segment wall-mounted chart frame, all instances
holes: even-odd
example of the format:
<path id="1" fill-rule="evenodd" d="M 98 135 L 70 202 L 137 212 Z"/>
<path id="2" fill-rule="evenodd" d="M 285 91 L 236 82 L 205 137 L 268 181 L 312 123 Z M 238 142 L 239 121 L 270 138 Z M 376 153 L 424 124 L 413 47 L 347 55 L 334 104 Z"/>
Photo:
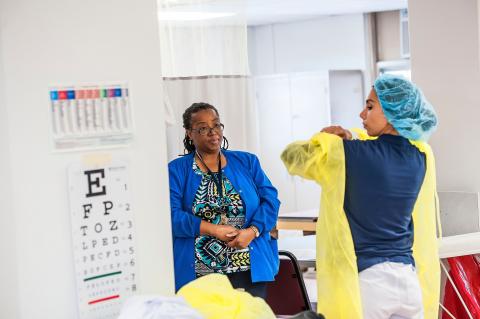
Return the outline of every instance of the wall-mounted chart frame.
<path id="1" fill-rule="evenodd" d="M 136 274 L 134 219 L 134 211 L 131 201 L 127 162 L 117 160 L 111 160 L 110 156 L 90 155 L 89 160 L 71 164 L 68 170 L 68 180 L 73 250 L 79 314 L 79 319 L 110 318 L 117 318 L 120 312 L 123 301 L 137 291 Z"/>

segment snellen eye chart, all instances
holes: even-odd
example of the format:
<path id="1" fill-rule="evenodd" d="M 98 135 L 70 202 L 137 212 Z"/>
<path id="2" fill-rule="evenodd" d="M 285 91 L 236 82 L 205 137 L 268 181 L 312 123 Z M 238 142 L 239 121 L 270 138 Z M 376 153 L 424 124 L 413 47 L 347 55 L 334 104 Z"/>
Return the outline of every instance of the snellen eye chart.
<path id="1" fill-rule="evenodd" d="M 74 258 L 79 314 L 80 319 L 109 318 L 117 318 L 124 300 L 135 293 L 137 289 L 136 282 L 133 208 L 130 199 L 130 192 L 128 180 L 128 165 L 121 161 L 111 161 L 107 164 L 89 165 L 81 163 L 72 164 L 68 170 L 68 179 L 73 245 Z"/>
<path id="2" fill-rule="evenodd" d="M 50 88 L 50 106 L 51 128 L 53 139 L 53 146 L 55 151 L 63 151 L 128 145 L 132 138 L 132 119 L 128 88 L 127 84 L 115 85 L 105 85 L 53 87 Z"/>

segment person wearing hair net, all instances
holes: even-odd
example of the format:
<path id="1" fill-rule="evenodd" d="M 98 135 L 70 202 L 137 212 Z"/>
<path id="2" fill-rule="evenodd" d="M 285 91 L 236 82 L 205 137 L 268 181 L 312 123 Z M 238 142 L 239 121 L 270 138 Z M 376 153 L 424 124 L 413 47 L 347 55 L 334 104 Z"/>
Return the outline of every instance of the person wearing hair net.
<path id="1" fill-rule="evenodd" d="M 366 132 L 357 130 L 358 139 L 353 139 L 353 132 L 338 126 L 327 127 L 307 141 L 298 141 L 287 146 L 281 157 L 290 173 L 317 181 L 322 187 L 321 209 L 317 225 L 317 265 L 318 309 L 326 318 L 349 319 L 437 318 L 440 282 L 440 275 L 437 242 L 437 213 L 434 158 L 431 149 L 426 142 L 437 126 L 437 118 L 434 110 L 417 86 L 405 78 L 389 75 L 381 75 L 376 80 L 360 115 Z"/>

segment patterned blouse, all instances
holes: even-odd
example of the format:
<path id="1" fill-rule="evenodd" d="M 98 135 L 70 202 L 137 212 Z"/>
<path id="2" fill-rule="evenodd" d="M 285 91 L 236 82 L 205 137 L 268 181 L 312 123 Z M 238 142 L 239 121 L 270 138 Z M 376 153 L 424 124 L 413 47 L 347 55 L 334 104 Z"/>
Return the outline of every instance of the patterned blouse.
<path id="1" fill-rule="evenodd" d="M 219 198 L 216 184 L 211 175 L 207 173 L 202 172 L 195 161 L 193 161 L 193 169 L 196 174 L 202 175 L 202 179 L 199 187 L 196 193 L 192 207 L 193 214 L 210 223 L 230 225 L 240 229 L 244 226 L 245 216 L 244 204 L 239 195 L 229 180 L 223 174 L 223 199 Z M 195 272 L 197 277 L 213 273 L 220 273 L 224 274 L 250 270 L 250 256 L 248 247 L 244 249 L 229 248 L 226 243 L 211 236 L 204 235 L 196 236 L 195 243 Z"/>

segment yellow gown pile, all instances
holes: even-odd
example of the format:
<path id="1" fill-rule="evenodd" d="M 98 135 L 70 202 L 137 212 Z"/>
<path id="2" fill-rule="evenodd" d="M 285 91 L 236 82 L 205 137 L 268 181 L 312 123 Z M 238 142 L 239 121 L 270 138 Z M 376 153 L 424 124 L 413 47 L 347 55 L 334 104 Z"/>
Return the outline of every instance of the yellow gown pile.
<path id="1" fill-rule="evenodd" d="M 191 282 L 184 286 L 178 291 L 177 295 L 183 297 L 191 307 L 195 309 L 199 312 L 207 319 L 274 319 L 275 316 L 270 308 L 262 298 L 256 297 L 252 297 L 249 293 L 237 290 L 233 288 L 227 276 L 218 274 L 211 274 L 199 278 Z"/>
<path id="2" fill-rule="evenodd" d="M 297 175 L 315 181 L 321 185 L 322 189 L 320 213 L 316 228 L 317 251 L 316 262 L 317 270 L 318 312 L 323 314 L 327 319 L 363 319 L 355 251 L 349 225 L 344 210 L 345 172 L 345 159 L 342 139 L 335 135 L 324 133 L 318 133 L 309 140 L 292 143 L 284 151 L 281 156 L 290 174 Z M 413 211 L 414 235 L 413 254 L 422 291 L 425 319 L 438 319 L 438 306 L 440 294 L 440 269 L 438 252 L 437 223 L 440 237 L 440 226 L 438 218 L 438 202 L 437 198 L 434 156 L 429 145 L 423 142 L 411 141 L 418 149 L 426 155 L 426 174 Z M 356 130 L 360 139 L 372 139 L 364 131 Z"/>

